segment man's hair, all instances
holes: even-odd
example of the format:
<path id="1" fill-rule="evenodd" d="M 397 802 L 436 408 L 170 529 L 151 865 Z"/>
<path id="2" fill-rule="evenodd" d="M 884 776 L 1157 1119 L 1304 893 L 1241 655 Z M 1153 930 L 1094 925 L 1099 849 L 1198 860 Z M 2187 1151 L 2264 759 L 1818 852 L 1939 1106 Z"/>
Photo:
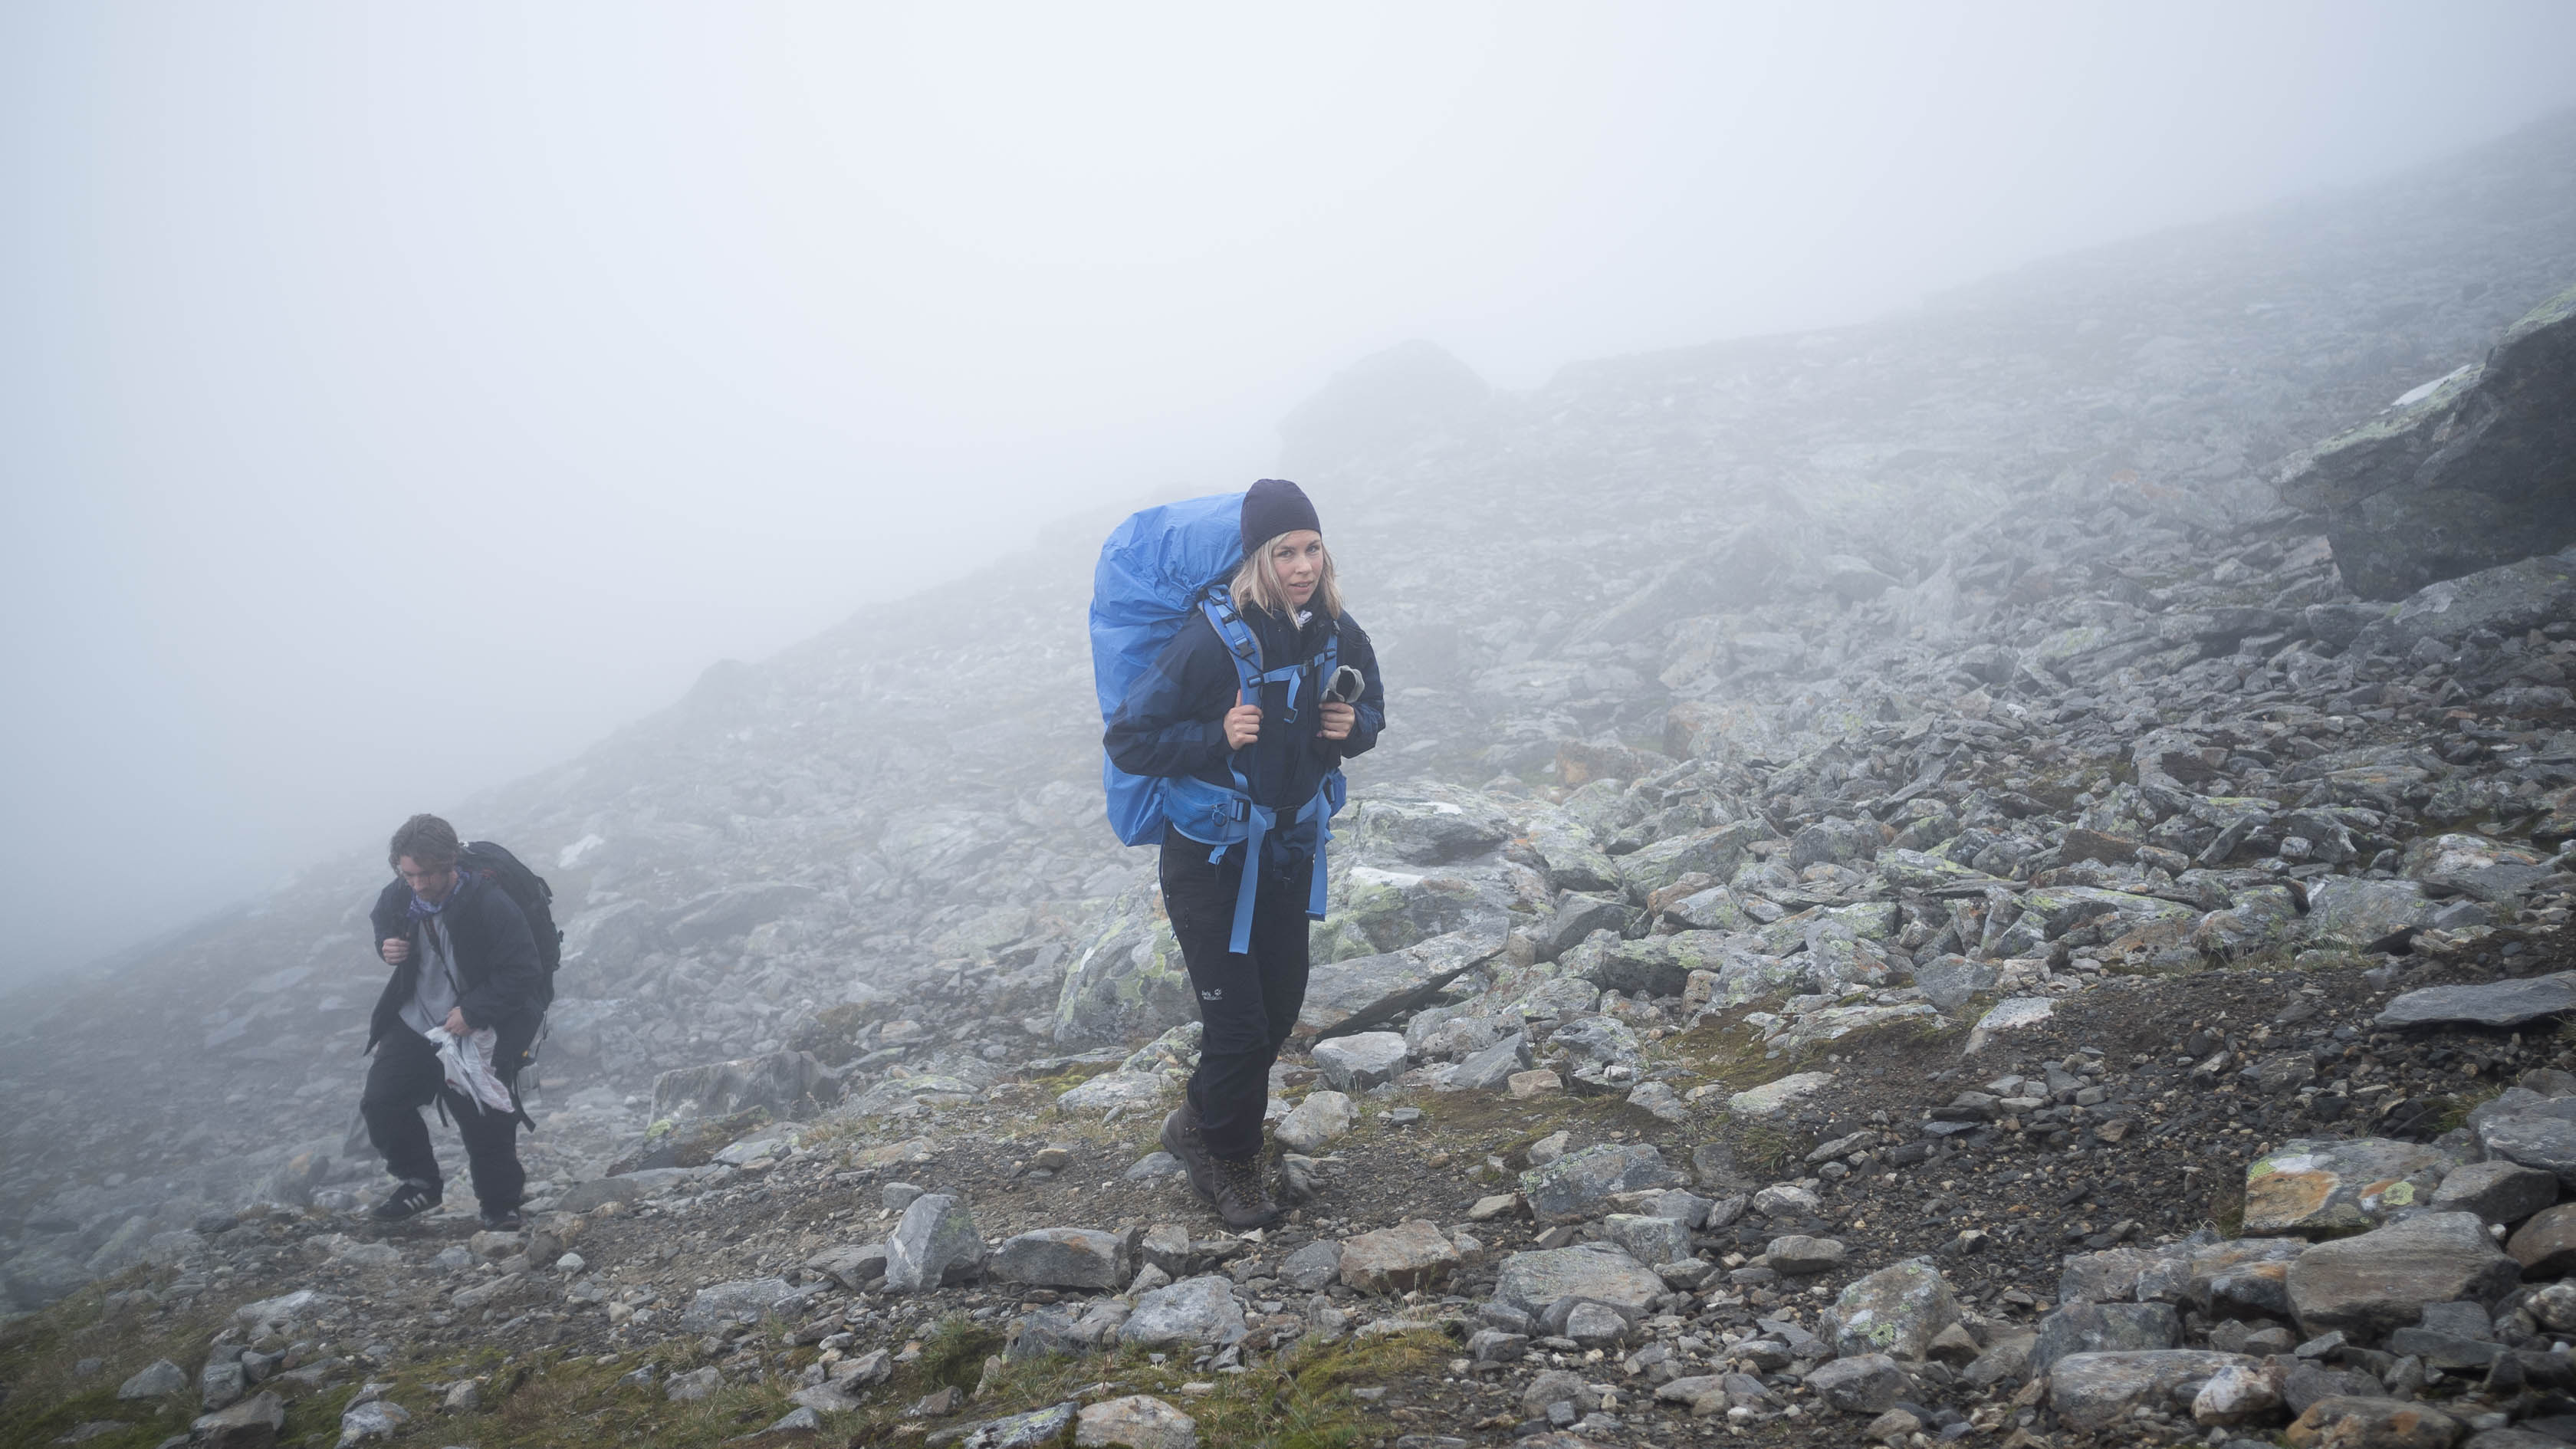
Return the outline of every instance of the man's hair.
<path id="1" fill-rule="evenodd" d="M 392 835 L 389 851 L 389 862 L 399 869 L 399 861 L 407 856 L 425 868 L 454 864 L 461 856 L 461 846 L 454 828 L 446 821 L 432 814 L 422 813 L 411 817 Z"/>
<path id="2" fill-rule="evenodd" d="M 1230 597 L 1239 611 L 1257 607 L 1284 616 L 1293 614 L 1287 591 L 1270 557 L 1271 551 L 1287 533 L 1266 540 L 1241 562 L 1229 586 Z M 1342 611 L 1331 550 L 1325 545 L 1317 583 L 1308 606 L 1338 620 Z"/>

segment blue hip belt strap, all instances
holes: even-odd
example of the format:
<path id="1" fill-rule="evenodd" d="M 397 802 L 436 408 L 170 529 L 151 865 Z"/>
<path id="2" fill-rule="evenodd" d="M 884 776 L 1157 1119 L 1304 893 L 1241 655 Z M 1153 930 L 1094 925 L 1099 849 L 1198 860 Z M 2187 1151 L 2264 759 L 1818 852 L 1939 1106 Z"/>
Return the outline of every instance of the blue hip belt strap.
<path id="1" fill-rule="evenodd" d="M 1210 846 L 1210 864 L 1220 863 L 1237 844 L 1243 848 L 1242 867 L 1228 949 L 1237 954 L 1247 952 L 1265 846 L 1272 831 L 1284 829 L 1311 836 L 1313 868 L 1307 912 L 1310 918 L 1322 919 L 1326 912 L 1327 872 L 1326 849 L 1330 836 L 1328 791 L 1321 789 L 1282 826 L 1277 810 L 1255 804 L 1247 793 L 1194 778 L 1169 780 L 1166 809 L 1174 827 L 1187 839 Z"/>

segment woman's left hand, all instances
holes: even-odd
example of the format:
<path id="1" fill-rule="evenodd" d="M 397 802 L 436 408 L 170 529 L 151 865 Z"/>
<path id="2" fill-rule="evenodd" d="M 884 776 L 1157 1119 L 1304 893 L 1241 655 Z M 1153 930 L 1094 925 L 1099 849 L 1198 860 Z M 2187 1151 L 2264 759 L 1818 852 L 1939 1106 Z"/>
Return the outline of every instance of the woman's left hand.
<path id="1" fill-rule="evenodd" d="M 1327 702 L 1321 706 L 1319 733 L 1322 738 L 1336 741 L 1347 740 L 1355 726 L 1355 707 L 1345 702 Z"/>

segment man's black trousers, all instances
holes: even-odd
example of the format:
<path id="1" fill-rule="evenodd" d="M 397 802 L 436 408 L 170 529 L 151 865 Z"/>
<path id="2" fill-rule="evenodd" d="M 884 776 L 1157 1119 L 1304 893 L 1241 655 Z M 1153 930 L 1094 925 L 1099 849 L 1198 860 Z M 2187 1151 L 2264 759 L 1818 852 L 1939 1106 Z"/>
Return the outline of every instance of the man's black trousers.
<path id="1" fill-rule="evenodd" d="M 1233 847 L 1221 865 L 1208 862 L 1212 847 L 1168 831 L 1159 863 L 1164 903 L 1196 994 L 1204 1028 L 1199 1065 L 1187 1088 L 1209 1150 L 1219 1158 L 1249 1158 L 1261 1150 L 1270 1069 L 1296 1023 L 1308 982 L 1311 857 L 1283 871 L 1266 868 L 1259 882 L 1247 954 L 1228 952 L 1245 849 Z"/>
<path id="2" fill-rule="evenodd" d="M 437 1048 L 424 1037 L 403 1028 L 388 1033 L 379 1044 L 368 1073 L 360 1107 L 372 1141 L 394 1176 L 441 1188 L 441 1174 L 420 1109 L 436 1099 L 461 1131 L 478 1201 L 487 1214 L 518 1207 L 526 1178 L 516 1154 L 516 1116 L 484 1109 L 468 1097 L 446 1086 Z"/>

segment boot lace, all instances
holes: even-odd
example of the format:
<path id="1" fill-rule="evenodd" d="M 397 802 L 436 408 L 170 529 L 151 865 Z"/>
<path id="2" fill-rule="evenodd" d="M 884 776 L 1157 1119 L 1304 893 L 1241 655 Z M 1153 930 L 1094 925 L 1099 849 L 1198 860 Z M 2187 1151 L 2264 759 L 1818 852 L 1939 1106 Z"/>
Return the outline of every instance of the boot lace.
<path id="1" fill-rule="evenodd" d="M 1268 1198 L 1262 1183 L 1262 1165 L 1259 1157 L 1240 1159 L 1215 1158 L 1215 1166 L 1222 1185 L 1246 1205 L 1267 1206 Z"/>

